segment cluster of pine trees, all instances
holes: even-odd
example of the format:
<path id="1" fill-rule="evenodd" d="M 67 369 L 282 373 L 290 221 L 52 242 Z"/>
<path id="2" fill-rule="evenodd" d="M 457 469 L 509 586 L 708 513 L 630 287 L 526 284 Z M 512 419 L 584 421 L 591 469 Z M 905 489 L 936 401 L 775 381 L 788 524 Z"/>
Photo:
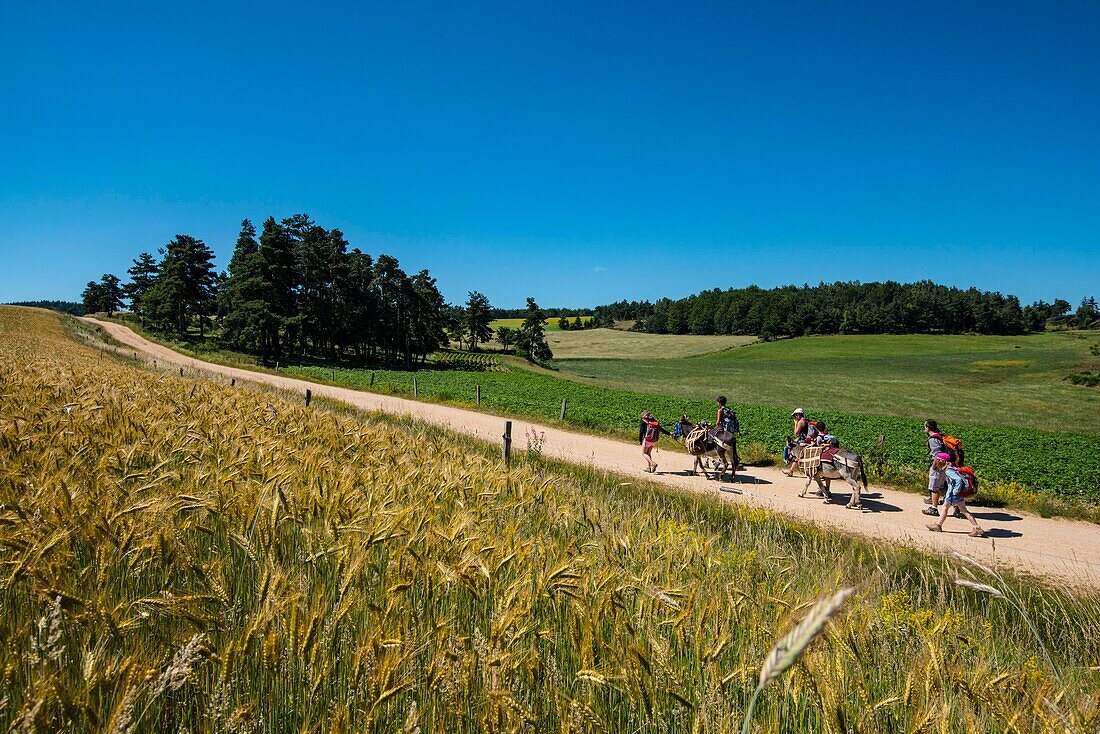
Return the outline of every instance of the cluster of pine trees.
<path id="1" fill-rule="evenodd" d="M 267 363 L 286 355 L 333 359 L 350 357 L 412 367 L 423 363 L 428 355 L 455 340 L 473 349 L 493 338 L 493 308 L 486 296 L 473 290 L 465 307 L 448 305 L 427 269 L 409 276 L 389 254 L 375 257 L 349 246 L 341 230 L 321 227 L 307 215 L 300 214 L 278 221 L 269 216 L 259 233 L 249 219 L 244 219 L 227 272 L 216 272 L 213 250 L 200 239 L 179 234 L 160 251 L 160 260 L 145 252 L 134 259 L 127 284 L 111 274 L 89 283 L 83 294 L 85 312 L 115 312 L 128 300 L 131 309 L 151 331 L 185 337 L 196 324 L 201 338 L 216 325 L 218 341 L 225 347 L 260 355 Z M 539 322 L 538 329 L 520 329 L 511 342 L 532 361 L 550 359 Z M 524 314 L 546 316 L 530 298 Z"/>
<path id="2" fill-rule="evenodd" d="M 1060 298 L 1050 305 L 1040 301 L 1024 308 L 1015 296 L 974 289 L 963 290 L 926 281 L 904 284 L 890 281 L 882 283 L 845 282 L 764 289 L 757 287 L 705 291 L 680 300 L 662 299 L 655 303 L 623 301 L 594 309 L 599 319 L 634 320 L 636 329 L 652 333 L 695 334 L 748 334 L 768 338 L 822 334 L 944 333 L 1015 334 L 1044 329 L 1048 320 L 1065 316 L 1071 306 Z"/>

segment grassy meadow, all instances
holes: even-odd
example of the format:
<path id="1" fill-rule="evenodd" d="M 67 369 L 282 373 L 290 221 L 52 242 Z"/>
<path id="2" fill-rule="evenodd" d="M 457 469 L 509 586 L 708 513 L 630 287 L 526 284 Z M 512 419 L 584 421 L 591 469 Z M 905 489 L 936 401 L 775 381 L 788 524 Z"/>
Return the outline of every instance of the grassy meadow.
<path id="1" fill-rule="evenodd" d="M 1089 346 L 1100 343 L 1100 332 L 1052 332 L 1018 337 L 931 335 L 824 336 L 761 343 L 677 362 L 625 353 L 621 358 L 556 359 L 556 365 L 563 373 L 587 379 L 606 387 L 700 399 L 723 393 L 737 402 L 818 411 L 853 413 L 922 419 L 929 417 L 948 423 L 970 423 L 1100 435 L 1100 391 L 1071 384 L 1063 378 L 1081 369 L 1100 369 L 1100 358 L 1089 353 Z M 578 341 L 588 335 L 577 332 Z"/>
<path id="2" fill-rule="evenodd" d="M 755 337 L 737 336 L 660 335 L 608 329 L 594 329 L 581 331 L 557 331 L 547 334 L 547 341 L 559 363 L 563 360 L 616 358 L 649 360 L 670 359 L 701 355 L 730 349 L 755 342 Z"/>
<path id="3" fill-rule="evenodd" d="M 513 318 L 509 319 L 498 319 L 491 322 L 489 327 L 495 330 L 503 326 L 515 329 L 520 328 L 524 322 L 524 318 Z M 559 318 L 553 317 L 544 321 L 544 328 L 546 332 L 558 332 L 560 329 L 558 324 Z M 586 323 L 592 320 L 592 316 L 577 316 L 573 317 L 567 317 L 571 324 Z"/>
<path id="4" fill-rule="evenodd" d="M 1052 656 L 1037 643 L 1024 618 L 1002 599 L 954 584 L 962 563 L 831 534 L 755 510 L 546 461 L 534 449 L 505 471 L 495 448 L 417 424 L 316 402 L 312 410 L 274 391 L 186 379 L 115 360 L 73 340 L 55 313 L 0 307 L 0 627 L 0 726 L 20 731 L 371 731 L 738 732 L 769 648 L 823 595 L 850 584 L 859 588 L 795 667 L 764 691 L 750 731 L 915 732 L 1087 732 L 1100 727 L 1100 599 L 1011 578 L 1003 583 L 967 566 L 980 579 L 1016 595 Z"/>

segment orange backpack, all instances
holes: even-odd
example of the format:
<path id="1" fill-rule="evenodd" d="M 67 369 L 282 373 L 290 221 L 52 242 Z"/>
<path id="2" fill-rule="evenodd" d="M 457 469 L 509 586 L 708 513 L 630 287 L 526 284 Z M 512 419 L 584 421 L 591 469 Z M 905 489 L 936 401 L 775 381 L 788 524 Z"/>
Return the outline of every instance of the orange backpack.
<path id="1" fill-rule="evenodd" d="M 942 441 L 947 450 L 953 457 L 953 463 L 959 467 L 963 467 L 964 463 L 963 444 L 962 440 L 951 435 L 942 436 Z"/>

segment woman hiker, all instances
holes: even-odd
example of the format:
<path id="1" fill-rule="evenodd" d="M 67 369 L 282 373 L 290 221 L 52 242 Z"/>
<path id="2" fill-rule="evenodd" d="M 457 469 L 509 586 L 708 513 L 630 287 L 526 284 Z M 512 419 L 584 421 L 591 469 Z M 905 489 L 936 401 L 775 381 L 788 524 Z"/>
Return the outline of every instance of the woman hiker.
<path id="1" fill-rule="evenodd" d="M 943 464 L 946 476 L 945 493 L 942 506 L 940 507 L 937 521 L 927 526 L 930 531 L 941 532 L 943 524 L 947 518 L 949 508 L 953 506 L 971 523 L 972 529 L 969 535 L 973 537 L 984 537 L 985 533 L 967 507 L 965 501 L 961 495 L 967 484 L 967 480 L 961 476 L 956 467 L 950 465 L 950 455 L 940 452 L 934 458 L 934 464 Z"/>
<path id="2" fill-rule="evenodd" d="M 651 454 L 653 448 L 657 443 L 661 433 L 671 436 L 672 434 L 661 426 L 657 420 L 653 418 L 652 413 L 647 410 L 643 412 L 639 429 L 639 441 L 643 447 L 642 451 L 647 463 L 645 471 L 652 473 L 656 471 L 657 465 L 653 460 Z"/>

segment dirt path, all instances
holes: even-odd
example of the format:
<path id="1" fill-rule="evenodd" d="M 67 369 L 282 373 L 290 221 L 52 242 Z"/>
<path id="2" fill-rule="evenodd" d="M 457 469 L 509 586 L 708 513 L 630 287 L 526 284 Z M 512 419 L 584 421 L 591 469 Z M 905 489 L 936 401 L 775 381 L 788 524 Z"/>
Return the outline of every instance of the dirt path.
<path id="1" fill-rule="evenodd" d="M 773 510 L 784 515 L 879 541 L 897 542 L 940 552 L 958 550 L 981 560 L 1004 565 L 1074 585 L 1100 589 L 1100 525 L 1065 519 L 1046 519 L 1019 511 L 976 508 L 975 514 L 990 536 L 982 540 L 966 536 L 969 526 L 964 520 L 947 519 L 942 535 L 927 531 L 921 495 L 872 487 L 864 497 L 864 511 L 847 510 L 842 504 L 824 505 L 820 499 L 798 498 L 804 479 L 784 477 L 778 469 L 752 467 L 730 484 L 686 476 L 692 460 L 682 453 L 654 451 L 660 466 L 655 475 L 644 473 L 640 447 L 618 441 L 579 434 L 515 418 L 512 431 L 516 447 L 523 450 L 525 430 L 532 429 L 545 435 L 543 454 L 690 491 Z M 504 420 L 500 417 L 454 407 L 321 384 L 198 361 L 147 340 L 126 327 L 114 323 L 94 321 L 118 341 L 155 359 L 159 368 L 186 367 L 301 392 L 310 387 L 314 395 L 333 398 L 361 408 L 408 416 L 499 444 Z M 837 495 L 846 502 L 847 490 Z"/>

